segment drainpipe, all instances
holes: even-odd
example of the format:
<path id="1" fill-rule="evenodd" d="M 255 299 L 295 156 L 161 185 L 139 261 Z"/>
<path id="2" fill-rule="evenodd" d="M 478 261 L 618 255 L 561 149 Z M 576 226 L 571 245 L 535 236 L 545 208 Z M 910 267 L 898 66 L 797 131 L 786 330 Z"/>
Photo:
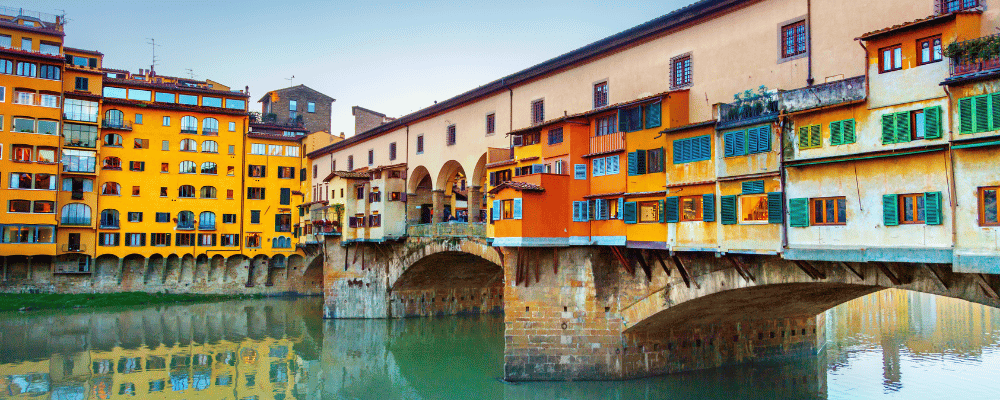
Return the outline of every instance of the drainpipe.
<path id="1" fill-rule="evenodd" d="M 784 153 L 785 131 L 784 132 L 786 118 L 785 115 L 781 115 L 779 122 L 779 148 L 778 167 L 780 172 L 779 175 L 781 190 L 784 194 L 782 199 L 783 203 L 787 203 L 787 188 L 786 184 L 787 180 L 787 170 L 784 165 Z M 781 226 L 781 249 L 784 250 L 788 248 L 788 222 L 783 218 Z"/>
<path id="2" fill-rule="evenodd" d="M 806 25 L 808 29 L 807 36 L 807 40 L 808 58 L 807 56 L 808 70 L 807 85 L 812 86 L 814 82 L 812 63 L 813 59 L 813 51 L 811 37 L 812 26 L 811 23 L 811 0 L 807 0 L 807 8 Z"/>
<path id="3" fill-rule="evenodd" d="M 240 235 L 238 238 L 240 245 L 240 256 L 246 257 L 244 250 L 245 248 L 244 232 L 246 223 L 245 206 L 246 174 L 246 151 L 248 123 L 248 117 L 244 117 L 242 130 L 243 132 L 242 138 L 243 144 L 241 151 L 241 168 L 239 172 L 241 179 L 241 190 L 239 194 L 240 198 Z"/>
<path id="4" fill-rule="evenodd" d="M 954 220 L 957 210 L 957 185 L 955 181 L 955 173 L 954 169 L 955 163 L 954 153 L 952 147 L 949 145 L 947 153 L 948 153 L 948 176 L 945 178 L 949 180 L 949 200 L 952 219 L 952 240 L 953 252 L 957 245 L 957 238 L 958 234 L 957 229 L 957 225 Z M 949 87 L 947 85 L 943 86 L 949 102 L 949 108 L 953 101 L 953 96 Z M 948 134 L 951 138 L 952 134 L 951 124 L 949 124 Z"/>
<path id="5" fill-rule="evenodd" d="M 869 95 L 869 78 L 868 55 L 868 51 L 866 46 L 860 37 L 854 39 L 864 51 L 865 55 L 864 59 L 863 68 L 865 79 L 865 98 L 867 99 Z"/>

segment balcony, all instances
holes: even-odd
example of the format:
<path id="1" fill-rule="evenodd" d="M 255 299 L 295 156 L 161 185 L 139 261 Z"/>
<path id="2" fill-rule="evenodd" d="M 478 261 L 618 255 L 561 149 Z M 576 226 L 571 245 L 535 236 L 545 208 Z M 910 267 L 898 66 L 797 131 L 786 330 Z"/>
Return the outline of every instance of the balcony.
<path id="1" fill-rule="evenodd" d="M 783 110 L 788 113 L 864 100 L 866 96 L 864 75 L 842 80 L 786 91 L 780 92 L 780 105 Z"/>
<path id="2" fill-rule="evenodd" d="M 132 131 L 132 121 L 120 120 L 112 120 L 104 119 L 101 125 L 103 129 L 117 130 L 128 131 Z"/>
<path id="3" fill-rule="evenodd" d="M 11 102 L 14 104 L 36 106 L 51 108 L 59 108 L 59 96 L 55 95 L 44 94 L 25 92 L 19 92 L 15 91 Z"/>
<path id="4" fill-rule="evenodd" d="M 88 226 L 92 223 L 89 217 L 81 216 L 66 216 L 61 218 L 60 225 L 65 226 Z"/>
<path id="5" fill-rule="evenodd" d="M 199 223 L 198 225 L 198 229 L 201 230 L 207 230 L 211 231 L 216 229 L 214 222 L 210 223 Z"/>
<path id="6" fill-rule="evenodd" d="M 293 118 L 281 119 L 274 113 L 264 115 L 259 112 L 249 112 L 249 124 L 252 126 L 258 126 L 278 128 L 284 128 L 301 129 L 304 125 L 303 120 L 299 118 Z"/>
<path id="7" fill-rule="evenodd" d="M 590 154 L 603 154 L 623 150 L 625 149 L 624 132 L 615 132 L 609 134 L 591 137 L 590 140 Z"/>
<path id="8" fill-rule="evenodd" d="M 62 244 L 60 247 L 61 252 L 85 252 L 87 249 L 85 245 L 81 244 Z"/>
<path id="9" fill-rule="evenodd" d="M 407 235 L 413 237 L 419 237 L 440 238 L 445 237 L 454 238 L 458 237 L 479 238 L 485 238 L 486 224 L 481 223 L 447 222 L 445 223 L 421 224 L 411 224 L 407 226 Z"/>
<path id="10" fill-rule="evenodd" d="M 946 47 L 944 55 L 950 58 L 950 79 L 967 77 L 975 74 L 995 72 L 1000 72 L 1000 54 L 997 50 L 998 46 L 994 43 L 1000 40 L 1000 33 L 955 43 Z"/>
<path id="11" fill-rule="evenodd" d="M 96 112 L 73 112 L 63 111 L 63 118 L 67 120 L 86 122 L 97 122 L 98 116 Z"/>
<path id="12" fill-rule="evenodd" d="M 179 221 L 174 229 L 179 230 L 194 230 L 194 225 L 193 221 Z"/>
<path id="13" fill-rule="evenodd" d="M 289 224 L 276 224 L 275 229 L 276 232 L 291 232 L 291 225 Z"/>
<path id="14" fill-rule="evenodd" d="M 488 148 L 487 157 L 487 164 L 501 163 L 504 162 L 513 161 L 514 157 L 514 153 L 513 148 Z"/>
<path id="15" fill-rule="evenodd" d="M 760 91 L 755 96 L 753 92 L 749 91 L 736 95 L 736 99 L 733 103 L 721 104 L 719 110 L 719 121 L 717 125 L 717 129 L 725 129 L 740 126 L 755 124 L 774 120 L 779 116 L 779 92 L 768 92 L 762 86 Z"/>

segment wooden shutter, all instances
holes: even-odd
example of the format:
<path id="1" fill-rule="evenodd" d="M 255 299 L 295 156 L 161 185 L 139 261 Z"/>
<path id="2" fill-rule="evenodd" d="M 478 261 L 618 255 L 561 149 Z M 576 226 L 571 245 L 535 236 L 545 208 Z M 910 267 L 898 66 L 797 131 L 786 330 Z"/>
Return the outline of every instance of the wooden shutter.
<path id="1" fill-rule="evenodd" d="M 821 147 L 822 143 L 821 142 L 821 128 L 819 124 L 810 126 L 810 133 L 809 137 L 810 143 L 810 147 Z"/>
<path id="2" fill-rule="evenodd" d="M 618 198 L 618 205 L 617 212 L 615 218 L 618 219 L 622 219 L 624 214 L 624 198 Z"/>
<path id="3" fill-rule="evenodd" d="M 587 180 L 587 164 L 574 164 L 574 179 L 579 180 Z"/>
<path id="4" fill-rule="evenodd" d="M 895 131 L 895 115 L 890 113 L 882 116 L 882 143 L 883 145 L 895 143 L 896 138 Z"/>
<path id="5" fill-rule="evenodd" d="M 658 171 L 656 172 L 664 172 L 665 170 L 665 149 L 662 147 L 657 150 L 656 150 L 658 157 L 657 163 Z"/>
<path id="6" fill-rule="evenodd" d="M 679 222 L 679 197 L 676 196 L 666 197 L 665 201 L 661 201 L 664 207 L 661 214 L 661 222 Z"/>
<path id="7" fill-rule="evenodd" d="M 642 150 L 638 150 L 635 154 L 636 154 L 636 174 L 638 175 L 647 174 L 646 152 Z"/>
<path id="8" fill-rule="evenodd" d="M 703 202 L 702 206 L 703 222 L 715 222 L 715 198 L 714 194 L 703 194 L 702 197 Z"/>
<path id="9" fill-rule="evenodd" d="M 991 121 L 990 126 L 990 130 L 1000 130 L 1000 92 L 989 95 L 990 99 L 991 109 L 990 115 Z"/>
<path id="10" fill-rule="evenodd" d="M 656 102 L 651 104 L 650 104 L 645 107 L 645 129 L 653 128 L 661 126 L 661 102 Z"/>
<path id="11" fill-rule="evenodd" d="M 757 194 L 764 193 L 764 180 L 756 180 L 754 181 L 748 181 L 742 182 L 742 194 Z"/>
<path id="12" fill-rule="evenodd" d="M 809 126 L 803 126 L 798 129 L 798 144 L 800 149 L 804 149 L 809 147 L 809 135 L 808 137 L 809 130 Z"/>
<path id="13" fill-rule="evenodd" d="M 895 127 L 896 143 L 903 143 L 911 141 L 910 132 L 910 113 L 907 111 L 895 113 Z"/>
<path id="14" fill-rule="evenodd" d="M 925 225 L 942 225 L 941 192 L 929 192 L 924 193 L 925 213 Z"/>
<path id="15" fill-rule="evenodd" d="M 771 152 L 771 125 L 765 125 L 757 128 L 757 148 L 758 152 Z"/>
<path id="16" fill-rule="evenodd" d="M 627 156 L 627 171 L 629 176 L 633 176 L 637 175 L 637 152 L 629 152 Z"/>
<path id="17" fill-rule="evenodd" d="M 500 216 L 499 212 L 500 206 L 500 200 L 494 200 L 492 203 L 492 220 L 494 221 L 499 220 L 499 216 Z"/>
<path id="18" fill-rule="evenodd" d="M 280 188 L 280 196 L 279 203 L 282 205 L 289 205 L 290 203 L 290 188 Z"/>
<path id="19" fill-rule="evenodd" d="M 580 214 L 581 215 L 580 205 L 580 201 L 573 201 L 572 204 L 572 221 L 577 222 L 581 220 Z"/>
<path id="20" fill-rule="evenodd" d="M 659 199 L 661 200 L 658 200 L 658 207 L 657 211 L 658 217 L 658 222 L 660 223 L 664 223 L 665 221 L 665 215 L 664 211 L 665 207 L 665 202 L 663 199 Z"/>
<path id="21" fill-rule="evenodd" d="M 989 130 L 990 125 L 989 123 L 990 107 L 988 95 L 974 97 L 975 108 L 974 112 L 975 122 L 975 132 L 984 132 Z"/>
<path id="22" fill-rule="evenodd" d="M 606 171 L 605 171 L 607 175 L 612 175 L 620 173 L 619 166 L 619 155 L 615 155 L 606 157 Z"/>
<path id="23" fill-rule="evenodd" d="M 771 192 L 767 194 L 768 206 L 768 223 L 773 224 L 779 224 L 783 223 L 784 210 L 783 203 L 783 192 Z"/>
<path id="24" fill-rule="evenodd" d="M 596 206 L 596 200 L 591 199 L 585 202 L 587 210 L 587 216 L 586 220 L 589 221 L 596 220 L 597 218 L 596 211 L 597 213 Z"/>
<path id="25" fill-rule="evenodd" d="M 724 134 L 724 157 L 731 157 L 735 156 L 735 152 L 734 141 L 735 132 L 728 132 Z"/>
<path id="26" fill-rule="evenodd" d="M 722 196 L 720 200 L 721 204 L 721 222 L 725 225 L 730 225 L 737 224 L 738 220 L 737 215 L 737 195 L 729 195 L 727 196 Z"/>
<path id="27" fill-rule="evenodd" d="M 275 226 L 275 231 L 280 231 L 280 219 L 281 215 L 280 214 L 276 214 L 275 217 L 274 228 Z"/>
<path id="28" fill-rule="evenodd" d="M 856 143 L 855 124 L 854 118 L 849 120 L 842 121 L 843 140 L 842 143 L 845 144 L 849 144 Z"/>
<path id="29" fill-rule="evenodd" d="M 522 219 L 522 199 L 520 198 L 516 198 L 514 199 L 513 200 L 513 219 L 518 220 Z"/>
<path id="30" fill-rule="evenodd" d="M 746 131 L 739 131 L 733 132 L 734 146 L 734 155 L 738 156 L 747 154 L 747 145 L 746 141 L 747 133 Z"/>
<path id="31" fill-rule="evenodd" d="M 898 199 L 896 194 L 883 195 L 883 218 L 885 226 L 894 226 L 899 225 L 898 210 Z"/>
<path id="32" fill-rule="evenodd" d="M 707 160 L 711 158 L 711 150 L 712 140 L 710 135 L 706 135 L 696 138 L 694 138 L 694 142 L 697 147 L 696 152 L 696 156 L 698 160 Z"/>
<path id="33" fill-rule="evenodd" d="M 965 98 L 959 99 L 958 103 L 959 115 L 959 134 L 968 134 L 973 132 L 973 104 L 971 96 Z"/>
<path id="34" fill-rule="evenodd" d="M 830 123 L 829 129 L 830 133 L 830 145 L 832 146 L 839 145 L 843 144 L 843 121 L 834 121 Z"/>
<path id="35" fill-rule="evenodd" d="M 623 215 L 624 223 L 629 224 L 633 224 L 637 223 L 637 202 L 625 202 L 624 204 Z"/>
<path id="36" fill-rule="evenodd" d="M 673 162 L 675 164 L 683 163 L 682 148 L 684 141 L 682 140 L 675 140 L 672 142 Z"/>
<path id="37" fill-rule="evenodd" d="M 925 139 L 936 139 L 942 137 L 941 116 L 941 106 L 936 106 L 924 109 L 925 125 Z"/>
<path id="38" fill-rule="evenodd" d="M 809 198 L 794 198 L 789 200 L 789 226 L 794 227 L 808 227 L 810 222 L 809 213 Z"/>
<path id="39" fill-rule="evenodd" d="M 623 118 L 623 111 L 620 107 L 617 111 L 618 129 L 619 132 L 627 132 L 627 129 L 626 118 Z"/>

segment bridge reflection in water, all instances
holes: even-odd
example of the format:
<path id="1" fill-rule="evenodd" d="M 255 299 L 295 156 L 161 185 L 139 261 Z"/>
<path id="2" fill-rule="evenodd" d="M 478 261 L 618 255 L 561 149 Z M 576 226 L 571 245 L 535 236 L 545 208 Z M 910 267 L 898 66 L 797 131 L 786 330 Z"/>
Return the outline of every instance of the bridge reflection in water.
<path id="1" fill-rule="evenodd" d="M 867 398 L 903 394 L 905 398 L 944 397 L 955 393 L 984 394 L 997 390 L 1000 372 L 986 366 L 999 362 L 1000 311 L 960 300 L 888 289 L 844 304 L 826 313 L 827 349 L 818 356 L 743 365 L 622 382 L 549 382 L 506 384 L 497 380 L 503 373 L 503 318 L 495 315 L 387 320 L 321 320 L 322 299 L 234 301 L 221 303 L 85 312 L 10 314 L 0 316 L 0 398 L 85 399 L 155 398 L 197 399 L 446 398 L 727 398 L 789 398 L 798 397 Z"/>

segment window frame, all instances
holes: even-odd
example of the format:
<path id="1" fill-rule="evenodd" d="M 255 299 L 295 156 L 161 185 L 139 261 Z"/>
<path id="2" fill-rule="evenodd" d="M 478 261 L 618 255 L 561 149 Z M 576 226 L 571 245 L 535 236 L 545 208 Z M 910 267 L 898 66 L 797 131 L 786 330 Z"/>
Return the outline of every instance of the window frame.
<path id="1" fill-rule="evenodd" d="M 688 196 L 680 196 L 678 199 L 678 222 L 700 222 L 704 220 L 704 195 L 692 195 Z M 684 205 L 686 201 L 692 201 L 695 206 L 695 218 L 685 218 Z"/>
<path id="2" fill-rule="evenodd" d="M 899 225 L 907 225 L 926 224 L 926 204 L 921 205 L 924 201 L 925 197 L 925 193 L 909 193 L 905 194 L 897 194 L 897 217 Z M 913 199 L 913 220 L 907 221 L 905 218 L 905 199 L 912 198 Z M 924 212 L 923 218 L 921 220 L 920 215 L 921 207 Z"/>
<path id="3" fill-rule="evenodd" d="M 489 136 L 495 134 L 495 130 L 496 112 L 491 112 L 486 115 L 485 119 L 485 123 L 486 135 Z"/>
<path id="4" fill-rule="evenodd" d="M 979 216 L 979 226 L 1000 226 L 1000 186 L 985 186 L 983 187 L 979 187 L 977 191 L 978 208 Z M 990 222 L 986 221 L 985 192 L 989 190 L 995 191 L 995 196 L 998 200 L 994 203 L 994 207 L 997 208 L 997 222 Z"/>
<path id="5" fill-rule="evenodd" d="M 693 85 L 693 60 L 692 53 L 690 52 L 670 58 L 670 88 L 675 89 L 689 87 Z M 685 72 L 678 80 L 678 74 L 679 70 Z M 682 65 L 680 69 L 678 67 L 678 65 Z M 687 65 L 683 65 L 685 61 Z"/>
<path id="6" fill-rule="evenodd" d="M 768 194 L 766 193 L 761 193 L 757 194 L 744 194 L 737 196 L 737 220 L 738 224 L 756 225 L 761 224 L 759 225 L 769 224 L 769 213 Z M 745 219 L 743 210 L 744 206 L 744 200 L 749 198 L 762 198 L 765 203 L 764 209 L 768 210 L 768 214 L 764 215 L 763 219 L 757 220 L 749 220 Z"/>
<path id="7" fill-rule="evenodd" d="M 531 100 L 530 107 L 530 116 L 531 120 L 530 121 L 532 126 L 537 125 L 544 123 L 544 98 L 539 99 Z"/>
<path id="8" fill-rule="evenodd" d="M 888 46 L 879 49 L 878 53 L 879 73 L 886 73 L 896 71 L 903 69 L 902 66 L 901 44 L 902 43 Z M 899 64 L 899 66 L 888 69 L 886 69 L 884 56 L 886 51 L 891 51 L 890 56 L 890 60 L 893 65 Z M 897 52 L 899 53 L 898 58 L 897 57 Z"/>
<path id="9" fill-rule="evenodd" d="M 607 106 L 609 103 L 609 89 L 608 80 L 604 80 L 599 82 L 594 83 L 592 87 L 593 104 L 593 108 L 596 109 Z"/>
<path id="10" fill-rule="evenodd" d="M 846 196 L 835 196 L 831 197 L 811 198 L 809 200 L 809 211 L 810 225 L 821 226 L 845 226 L 847 223 L 846 200 Z M 827 204 L 833 201 L 834 213 L 834 222 L 826 221 L 825 215 Z M 838 203 L 843 204 L 845 210 L 843 221 L 837 221 L 839 216 L 838 209 Z M 823 217 L 821 221 L 820 216 L 816 214 L 816 203 L 822 203 Z"/>
<path id="11" fill-rule="evenodd" d="M 663 211 L 659 207 L 660 201 L 656 200 L 649 200 L 645 201 L 636 201 L 636 223 L 660 223 L 660 218 Z M 656 210 L 656 214 L 651 220 L 647 220 L 643 219 L 643 207 L 652 207 Z"/>
<path id="12" fill-rule="evenodd" d="M 802 16 L 797 18 L 780 23 L 778 30 L 778 64 L 808 56 L 810 49 L 810 28 L 806 16 Z M 804 50 L 798 52 L 799 36 L 797 32 L 793 32 L 795 50 L 792 54 L 788 54 L 786 35 L 788 31 L 797 29 L 799 27 L 803 27 L 802 39 L 804 42 Z"/>
<path id="13" fill-rule="evenodd" d="M 940 62 L 944 60 L 943 52 L 944 48 L 941 33 L 933 36 L 917 39 L 916 43 L 917 65 L 920 66 Z M 923 57 L 922 46 L 924 43 L 928 43 L 929 55 L 930 59 L 925 61 Z M 935 53 L 935 41 L 940 52 Z M 935 59 L 935 55 L 940 58 Z"/>

